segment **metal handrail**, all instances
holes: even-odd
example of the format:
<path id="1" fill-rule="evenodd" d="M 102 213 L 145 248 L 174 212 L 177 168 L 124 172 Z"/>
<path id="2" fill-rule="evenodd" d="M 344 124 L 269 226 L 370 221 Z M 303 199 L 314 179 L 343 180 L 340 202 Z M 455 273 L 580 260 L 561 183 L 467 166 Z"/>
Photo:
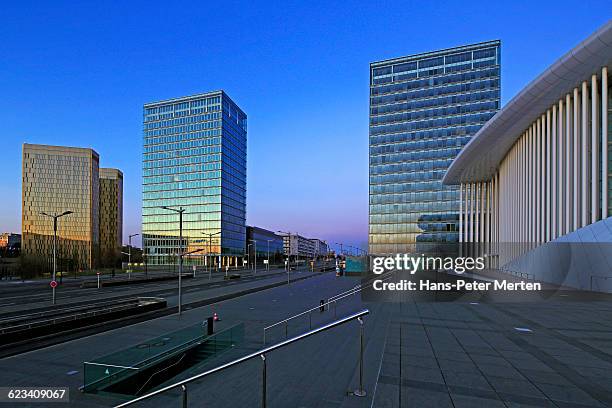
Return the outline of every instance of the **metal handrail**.
<path id="1" fill-rule="evenodd" d="M 307 310 L 283 320 L 275 323 L 266 327 L 264 327 L 264 331 L 281 324 L 302 316 L 313 311 L 318 310 L 322 307 L 329 305 L 329 304 L 348 296 L 357 292 L 352 292 L 334 300 L 330 301 L 324 303 Z"/>
<path id="2" fill-rule="evenodd" d="M 350 293 L 361 290 L 362 286 L 361 284 L 360 284 L 351 289 L 344 292 L 342 292 L 329 298 L 328 301 L 332 301 L 335 299 L 339 298 L 348 293 Z"/>
<path id="3" fill-rule="evenodd" d="M 204 372 L 162 388 L 145 395 L 115 406 L 115 408 L 120 408 L 129 406 L 157 395 L 179 387 L 183 389 L 184 394 L 186 391 L 185 385 L 204 377 L 231 367 L 246 361 L 260 356 L 264 358 L 265 354 L 313 335 L 330 329 L 350 321 L 360 318 L 370 313 L 367 308 L 362 311 L 355 313 L 333 322 L 309 331 L 271 346 L 265 348 Z"/>
<path id="4" fill-rule="evenodd" d="M 172 364 L 161 369 L 152 374 L 149 378 L 138 390 L 135 394 L 136 395 L 140 394 L 140 393 L 149 383 L 153 378 L 154 377 L 160 373 L 169 369 L 177 365 L 184 359 L 187 354 L 188 353 L 184 353 L 180 358 L 180 359 Z"/>
<path id="5" fill-rule="evenodd" d="M 364 284 L 360 284 L 349 290 L 336 295 L 335 295 L 326 302 L 289 317 L 283 320 L 277 322 L 268 326 L 264 327 L 263 340 L 264 346 L 266 342 L 266 331 L 272 328 L 282 324 L 288 324 L 289 321 L 313 312 L 313 311 L 320 310 L 321 307 L 329 307 L 333 303 L 335 306 L 337 301 L 352 295 L 360 292 L 364 288 Z M 383 281 L 388 279 L 392 276 L 393 272 L 390 272 L 384 276 Z M 369 279 L 368 283 L 374 280 L 379 278 L 374 278 L 370 280 Z"/>

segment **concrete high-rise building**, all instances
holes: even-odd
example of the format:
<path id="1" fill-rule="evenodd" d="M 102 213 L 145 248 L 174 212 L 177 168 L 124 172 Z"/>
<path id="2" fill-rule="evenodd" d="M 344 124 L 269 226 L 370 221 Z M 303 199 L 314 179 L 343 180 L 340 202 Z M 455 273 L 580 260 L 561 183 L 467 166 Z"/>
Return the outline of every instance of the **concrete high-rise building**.
<path id="1" fill-rule="evenodd" d="M 99 254 L 99 156 L 93 149 L 83 148 L 23 144 L 22 192 L 22 255 L 46 264 L 49 270 L 52 264 L 53 238 L 53 220 L 40 213 L 44 212 L 51 215 L 61 214 L 67 210 L 73 213 L 58 219 L 58 245 L 57 249 L 58 269 L 66 268 L 91 269 L 98 263 Z"/>
<path id="2" fill-rule="evenodd" d="M 491 41 L 370 63 L 369 194 L 369 253 L 374 254 L 409 252 L 416 242 L 458 242 L 459 190 L 456 186 L 444 186 L 441 181 L 446 170 L 456 156 L 472 137 L 500 109 L 500 41 Z"/>
<path id="3" fill-rule="evenodd" d="M 208 93 L 144 104 L 143 200 L 142 223 L 144 254 L 151 266 L 176 263 L 181 246 L 186 253 L 200 249 L 202 254 L 208 253 L 210 243 L 217 262 L 234 265 L 245 252 L 247 121 L 246 114 L 222 91 Z M 164 206 L 176 209 L 183 207 L 183 243 L 179 246 L 179 214 L 162 208 Z M 204 263 L 203 257 L 195 256 L 185 259 L 185 263 Z"/>
<path id="4" fill-rule="evenodd" d="M 101 264 L 105 266 L 114 266 L 121 260 L 121 256 L 123 221 L 123 174 L 119 169 L 105 168 L 99 168 L 100 202 L 99 206 L 100 218 L 100 244 Z"/>

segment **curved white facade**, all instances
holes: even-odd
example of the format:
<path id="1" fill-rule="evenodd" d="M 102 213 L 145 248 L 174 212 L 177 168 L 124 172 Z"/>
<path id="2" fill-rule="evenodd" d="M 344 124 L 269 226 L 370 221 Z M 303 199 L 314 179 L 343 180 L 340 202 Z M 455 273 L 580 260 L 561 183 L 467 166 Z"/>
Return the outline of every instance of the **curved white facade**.
<path id="1" fill-rule="evenodd" d="M 612 63 L 612 20 L 561 58 L 516 96 L 479 131 L 452 163 L 443 180 L 444 184 L 460 184 L 460 242 L 483 243 L 486 252 L 493 256 L 493 266 L 503 266 L 537 246 L 556 239 L 607 217 L 612 214 L 611 179 L 611 100 L 609 68 Z M 520 245 L 498 245 L 501 243 L 520 243 Z"/>

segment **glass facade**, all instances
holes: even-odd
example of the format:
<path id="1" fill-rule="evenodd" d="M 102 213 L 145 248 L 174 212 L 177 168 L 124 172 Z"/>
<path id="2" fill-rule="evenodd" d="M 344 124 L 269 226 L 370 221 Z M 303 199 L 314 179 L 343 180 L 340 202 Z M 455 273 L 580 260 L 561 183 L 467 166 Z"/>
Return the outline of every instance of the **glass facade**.
<path id="1" fill-rule="evenodd" d="M 420 242 L 458 242 L 459 192 L 457 186 L 443 186 L 441 180 L 445 171 L 462 148 L 470 139 L 500 108 L 500 41 L 482 43 L 377 62 L 370 64 L 369 161 L 369 253 L 376 254 L 407 252 L 412 244 Z"/>
<path id="2" fill-rule="evenodd" d="M 108 168 L 99 168 L 100 186 L 100 245 L 101 265 L 106 266 L 117 266 L 121 261 L 122 231 L 123 227 L 123 175 L 120 170 Z"/>
<path id="3" fill-rule="evenodd" d="M 70 211 L 74 213 L 58 218 L 58 243 L 57 248 L 58 270 L 75 269 L 90 269 L 97 265 L 99 258 L 99 157 L 93 149 L 24 144 L 23 149 L 22 178 L 22 252 L 28 262 L 48 270 L 52 269 L 53 237 L 53 219 L 41 214 L 43 212 L 52 215 Z"/>
<path id="4" fill-rule="evenodd" d="M 222 91 L 208 93 L 152 103 L 144 105 L 143 199 L 142 224 L 144 253 L 150 265 L 173 265 L 179 252 L 179 214 L 160 208 L 165 206 L 177 209 L 181 207 L 186 208 L 183 217 L 183 245 L 186 252 L 201 250 L 202 255 L 210 252 L 219 255 L 222 263 L 236 262 L 238 255 L 242 256 L 245 250 L 247 117 L 245 113 Z M 204 264 L 204 257 L 185 258 L 185 263 Z"/>
<path id="5" fill-rule="evenodd" d="M 277 235 L 273 232 L 259 227 L 247 226 L 247 236 L 246 249 L 252 263 L 253 261 L 256 246 L 257 256 L 257 262 L 261 263 L 269 257 L 271 263 L 279 263 L 284 259 L 283 240 L 282 236 Z"/>

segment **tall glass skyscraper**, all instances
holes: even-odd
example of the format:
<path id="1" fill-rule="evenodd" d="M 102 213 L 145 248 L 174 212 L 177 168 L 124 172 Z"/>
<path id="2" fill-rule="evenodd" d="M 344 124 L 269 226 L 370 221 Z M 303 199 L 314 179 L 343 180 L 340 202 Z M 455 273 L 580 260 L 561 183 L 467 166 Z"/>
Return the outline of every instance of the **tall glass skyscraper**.
<path id="1" fill-rule="evenodd" d="M 500 108 L 500 41 L 481 43 L 370 63 L 369 195 L 369 250 L 371 254 L 384 254 L 410 251 L 412 244 L 423 242 L 458 242 L 459 190 L 454 186 L 443 186 L 441 180 L 445 171 L 462 148 L 470 139 Z"/>
<path id="2" fill-rule="evenodd" d="M 233 265 L 245 252 L 247 118 L 245 113 L 222 91 L 208 93 L 145 104 L 144 109 L 143 198 L 143 244 L 146 261 L 152 265 L 166 265 L 175 263 L 180 250 L 179 239 L 179 214 L 160 208 L 165 206 L 177 209 L 181 207 L 187 209 L 183 215 L 183 248 L 187 253 L 200 249 L 198 255 L 213 254 L 215 262 Z M 185 263 L 202 264 L 204 259 L 195 256 L 185 259 Z"/>

